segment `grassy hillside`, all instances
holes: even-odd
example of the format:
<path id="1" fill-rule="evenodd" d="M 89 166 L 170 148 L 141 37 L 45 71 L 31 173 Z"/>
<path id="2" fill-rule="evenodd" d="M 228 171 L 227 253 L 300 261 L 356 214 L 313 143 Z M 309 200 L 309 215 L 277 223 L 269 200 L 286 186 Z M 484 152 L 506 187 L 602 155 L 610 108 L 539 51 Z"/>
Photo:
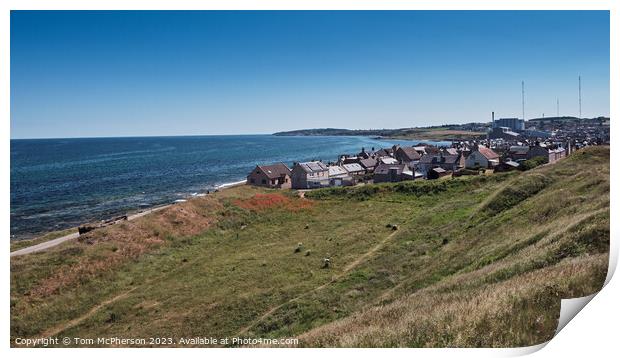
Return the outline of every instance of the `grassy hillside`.
<path id="1" fill-rule="evenodd" d="M 303 199 L 291 192 L 273 191 L 242 186 L 180 204 L 140 219 L 90 233 L 76 242 L 67 243 L 46 252 L 11 258 L 11 345 L 15 337 L 66 336 L 93 337 L 110 336 L 133 337 L 298 337 L 302 346 L 516 346 L 536 344 L 551 338 L 557 325 L 560 298 L 583 296 L 599 290 L 606 274 L 609 243 L 609 148 L 588 148 L 558 163 L 523 172 L 437 181 L 397 183 L 312 191 Z M 330 268 L 321 268 L 325 257 L 331 260 Z"/>

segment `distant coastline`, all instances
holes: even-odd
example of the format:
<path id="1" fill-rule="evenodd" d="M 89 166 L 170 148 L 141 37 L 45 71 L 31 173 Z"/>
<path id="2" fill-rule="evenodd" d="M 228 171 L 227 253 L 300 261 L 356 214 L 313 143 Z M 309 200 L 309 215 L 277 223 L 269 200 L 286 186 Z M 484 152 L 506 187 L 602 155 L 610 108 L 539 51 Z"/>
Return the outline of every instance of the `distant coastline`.
<path id="1" fill-rule="evenodd" d="M 418 140 L 422 141 L 426 140 L 437 141 L 456 141 L 482 139 L 486 135 L 485 131 L 487 127 L 485 124 L 454 125 L 449 125 L 436 127 L 418 128 L 380 129 L 357 130 L 333 128 L 304 129 L 272 133 L 275 136 L 355 136 L 372 137 L 378 139 L 393 139 Z"/>
<path id="2" fill-rule="evenodd" d="M 455 141 L 476 140 L 486 138 L 486 133 L 492 127 L 490 122 L 483 123 L 473 122 L 462 124 L 447 124 L 438 126 L 418 127 L 387 129 L 357 129 L 325 128 L 303 129 L 287 131 L 282 131 L 273 133 L 274 136 L 356 136 L 371 137 L 377 139 L 397 139 L 404 140 Z M 550 117 L 532 118 L 525 121 L 537 127 L 547 123 L 557 123 L 578 122 L 597 120 L 602 123 L 611 121 L 609 117 L 601 116 L 593 118 L 580 118 L 569 116 L 562 116 L 558 117 Z"/>

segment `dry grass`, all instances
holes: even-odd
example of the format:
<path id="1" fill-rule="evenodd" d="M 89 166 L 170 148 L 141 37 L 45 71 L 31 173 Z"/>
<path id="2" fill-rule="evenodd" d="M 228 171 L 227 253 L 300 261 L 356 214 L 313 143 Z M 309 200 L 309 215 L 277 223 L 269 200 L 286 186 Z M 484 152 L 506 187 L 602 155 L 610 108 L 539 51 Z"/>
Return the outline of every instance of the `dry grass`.
<path id="1" fill-rule="evenodd" d="M 313 330 L 298 337 L 304 346 L 355 347 L 409 347 L 503 347 L 527 345 L 543 342 L 551 338 L 559 315 L 559 297 L 573 297 L 574 292 L 593 291 L 600 287 L 607 267 L 608 255 L 601 254 L 582 258 L 571 259 L 554 266 L 517 276 L 505 281 L 483 286 L 475 290 L 462 289 L 460 285 L 468 285 L 474 277 L 467 275 L 422 290 L 387 305 L 374 307 L 337 322 Z M 529 330 L 522 330 L 522 323 Z M 549 305 L 554 310 L 548 313 Z"/>
<path id="2" fill-rule="evenodd" d="M 75 262 L 56 268 L 52 274 L 41 281 L 31 289 L 28 295 L 32 298 L 42 298 L 57 292 L 63 288 L 78 284 L 118 268 L 127 263 L 136 260 L 143 255 L 170 244 L 177 238 L 181 239 L 193 236 L 205 231 L 216 222 L 217 217 L 214 213 L 222 207 L 216 200 L 209 198 L 201 198 L 186 203 L 178 204 L 162 210 L 158 215 L 149 215 L 133 221 L 107 227 L 87 233 L 79 238 L 76 249 L 83 253 Z"/>
<path id="3" fill-rule="evenodd" d="M 294 193 L 242 186 L 190 201 L 128 223 L 92 232 L 83 241 L 62 244 L 51 251 L 11 258 L 11 337 L 36 337 L 45 332 L 88 337 L 117 335 L 127 337 L 164 336 L 179 337 L 206 336 L 290 337 L 299 336 L 303 346 L 511 346 L 536 344 L 554 335 L 560 298 L 587 295 L 599 289 L 605 276 L 609 241 L 609 148 L 587 148 L 562 161 L 527 172 L 430 182 L 387 184 L 307 192 L 308 199 L 297 198 Z M 293 249 L 300 243 L 313 254 L 307 256 Z M 331 257 L 330 269 L 321 269 L 322 257 Z M 393 231 L 386 224 L 399 226 Z"/>
<path id="4" fill-rule="evenodd" d="M 237 199 L 233 201 L 233 204 L 241 208 L 258 212 L 264 211 L 270 209 L 280 209 L 289 210 L 295 212 L 300 210 L 309 208 L 313 206 L 313 202 L 309 200 L 305 200 L 302 198 L 297 199 L 288 197 L 279 193 L 268 193 L 264 194 L 258 193 L 250 198 L 244 199 Z"/>

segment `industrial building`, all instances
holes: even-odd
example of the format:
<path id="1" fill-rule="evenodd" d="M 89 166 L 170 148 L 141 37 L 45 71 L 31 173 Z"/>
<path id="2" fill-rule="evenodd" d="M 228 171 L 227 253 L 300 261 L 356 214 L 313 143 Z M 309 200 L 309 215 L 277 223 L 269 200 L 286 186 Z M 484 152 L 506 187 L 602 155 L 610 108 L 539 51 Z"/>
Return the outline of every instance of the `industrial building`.
<path id="1" fill-rule="evenodd" d="M 509 128 L 510 131 L 516 132 L 520 132 L 525 130 L 525 123 L 524 119 L 514 118 L 501 118 L 497 120 L 494 120 L 492 124 L 492 128 L 496 128 L 503 127 Z"/>

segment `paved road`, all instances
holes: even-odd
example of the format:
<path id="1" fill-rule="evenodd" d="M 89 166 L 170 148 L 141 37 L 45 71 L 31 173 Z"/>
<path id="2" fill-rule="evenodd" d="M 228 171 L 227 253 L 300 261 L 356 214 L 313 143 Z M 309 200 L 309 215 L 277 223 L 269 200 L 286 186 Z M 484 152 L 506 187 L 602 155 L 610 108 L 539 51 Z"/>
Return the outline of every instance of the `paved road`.
<path id="1" fill-rule="evenodd" d="M 11 257 L 24 255 L 45 250 L 58 245 L 64 242 L 75 239 L 79 237 L 79 233 L 76 232 L 71 234 L 58 238 L 51 240 L 35 245 L 24 248 L 11 252 L 10 255 Z M 164 205 L 166 206 L 161 206 L 128 216 L 128 220 L 134 220 L 140 217 L 144 216 L 153 212 L 161 210 L 170 206 L 171 205 Z"/>

